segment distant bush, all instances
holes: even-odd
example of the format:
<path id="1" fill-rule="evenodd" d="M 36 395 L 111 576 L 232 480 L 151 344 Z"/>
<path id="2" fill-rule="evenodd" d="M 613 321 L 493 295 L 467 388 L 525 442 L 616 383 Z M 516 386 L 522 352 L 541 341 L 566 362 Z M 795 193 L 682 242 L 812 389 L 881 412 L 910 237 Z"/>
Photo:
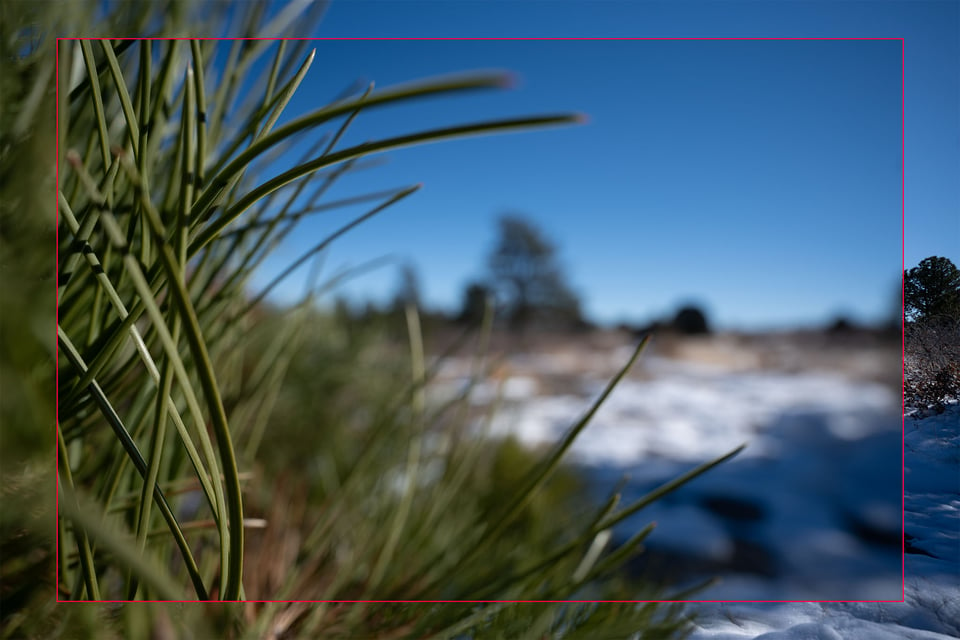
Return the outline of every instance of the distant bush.
<path id="1" fill-rule="evenodd" d="M 848 318 L 842 315 L 835 318 L 827 327 L 826 331 L 830 334 L 846 334 L 856 330 L 858 327 Z"/>
<path id="2" fill-rule="evenodd" d="M 464 290 L 462 298 L 461 308 L 457 318 L 458 323 L 474 326 L 479 326 L 483 318 L 488 299 L 493 293 L 489 286 L 479 282 L 470 282 Z"/>
<path id="3" fill-rule="evenodd" d="M 705 313 L 700 308 L 691 305 L 680 308 L 672 321 L 672 327 L 681 334 L 690 335 L 699 335 L 711 333 L 709 327 Z"/>

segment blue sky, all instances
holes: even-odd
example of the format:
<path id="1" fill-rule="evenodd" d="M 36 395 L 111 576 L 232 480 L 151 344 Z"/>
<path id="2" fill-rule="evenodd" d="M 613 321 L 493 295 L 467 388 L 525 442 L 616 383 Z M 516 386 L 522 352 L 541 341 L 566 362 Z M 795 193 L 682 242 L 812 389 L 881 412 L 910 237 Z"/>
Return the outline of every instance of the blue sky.
<path id="1" fill-rule="evenodd" d="M 441 98 L 360 115 L 342 145 L 438 126 L 498 117 L 573 111 L 590 117 L 585 125 L 440 143 L 388 153 L 385 164 L 338 183 L 330 198 L 422 182 L 424 189 L 335 243 L 326 263 L 334 268 L 389 254 L 414 261 L 428 306 L 456 308 L 466 282 L 484 275 L 485 258 L 494 243 L 498 215 L 520 212 L 542 227 L 553 241 L 588 314 L 603 322 L 650 320 L 690 301 L 701 305 L 719 328 L 772 328 L 821 323 L 840 313 L 868 322 L 891 315 L 901 262 L 901 42 L 897 40 L 790 41 L 672 40 L 369 41 L 316 41 L 317 60 L 289 111 L 300 114 L 327 102 L 358 78 L 381 87 L 430 75 L 477 69 L 506 69 L 518 74 L 515 89 Z M 960 265 L 960 64 L 958 3 L 757 3 L 547 2 L 495 3 L 333 2 L 316 37 L 904 37 L 906 42 L 906 263 L 909 268 L 928 255 L 945 255 Z M 322 215 L 309 223 L 283 253 L 295 256 L 363 208 Z M 385 299 L 398 281 L 396 269 L 384 268 L 354 280 L 345 290 L 352 296 Z"/>

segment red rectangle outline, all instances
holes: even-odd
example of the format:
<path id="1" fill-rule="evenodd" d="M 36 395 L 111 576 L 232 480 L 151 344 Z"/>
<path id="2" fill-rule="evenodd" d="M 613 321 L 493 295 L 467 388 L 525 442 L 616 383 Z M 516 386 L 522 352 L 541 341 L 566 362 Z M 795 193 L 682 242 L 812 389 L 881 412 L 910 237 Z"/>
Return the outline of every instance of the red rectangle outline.
<path id="1" fill-rule="evenodd" d="M 901 45 L 901 320 L 903 312 L 903 271 L 905 267 L 905 39 L 901 37 L 638 37 L 566 37 L 528 37 L 451 38 L 353 37 L 228 38 L 224 37 L 190 38 L 131 37 L 105 38 L 57 37 L 56 42 L 56 62 L 55 73 L 56 95 L 56 162 L 55 183 L 60 189 L 59 172 L 59 109 L 60 105 L 59 60 L 60 43 L 84 40 L 148 40 L 153 41 L 192 40 L 234 41 L 239 40 L 342 41 L 614 41 L 870 41 L 899 40 Z M 304 600 L 244 600 L 238 602 L 267 603 L 395 603 L 399 604 L 464 603 L 606 603 L 635 604 L 648 603 L 681 604 L 768 603 L 773 604 L 798 603 L 905 603 L 905 554 L 902 549 L 905 530 L 905 417 L 905 402 L 901 394 L 901 562 L 902 596 L 900 600 L 624 600 Z M 57 603 L 198 603 L 223 601 L 179 600 L 60 600 L 59 595 L 59 499 L 59 452 L 55 453 L 57 471 L 55 479 L 57 515 L 55 561 L 55 590 Z M 59 271 L 59 199 L 56 200 L 56 268 L 54 282 Z M 901 370 L 902 386 L 905 381 L 905 336 L 901 323 Z M 57 348 L 55 361 L 56 371 L 55 391 L 59 389 L 59 348 Z M 59 425 L 59 402 L 57 397 L 56 420 Z M 59 310 L 59 286 L 56 290 L 56 303 Z"/>

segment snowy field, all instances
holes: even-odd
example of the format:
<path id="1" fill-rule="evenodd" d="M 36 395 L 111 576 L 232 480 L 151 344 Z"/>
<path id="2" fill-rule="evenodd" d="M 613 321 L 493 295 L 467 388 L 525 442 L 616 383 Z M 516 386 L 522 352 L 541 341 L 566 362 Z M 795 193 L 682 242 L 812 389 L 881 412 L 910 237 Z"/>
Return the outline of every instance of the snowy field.
<path id="1" fill-rule="evenodd" d="M 599 498 L 625 474 L 629 476 L 623 504 L 698 464 L 747 442 L 747 450 L 626 522 L 614 537 L 624 538 L 651 521 L 658 523 L 635 570 L 669 574 L 681 585 L 720 575 L 721 581 L 695 598 L 726 602 L 689 605 L 700 615 L 694 639 L 756 638 L 789 640 L 805 638 L 960 638 L 960 407 L 952 406 L 943 416 L 906 420 L 906 441 L 901 440 L 900 398 L 889 387 L 822 371 L 776 372 L 718 366 L 656 357 L 640 357 L 639 374 L 621 382 L 569 454 L 595 482 Z M 531 446 L 555 442 L 603 389 L 609 376 L 582 374 L 579 390 L 563 394 L 545 392 L 538 380 L 557 365 L 547 357 L 520 356 L 524 373 L 481 385 L 473 397 L 478 404 L 488 403 L 498 390 L 507 402 L 491 427 L 495 435 L 512 434 Z M 902 505 L 905 509 L 907 554 L 901 554 Z M 624 363 L 627 353 L 622 350 L 608 354 L 610 361 Z M 901 469 L 905 469 L 906 495 L 901 494 Z M 774 603 L 738 602 L 755 600 L 804 602 Z"/>

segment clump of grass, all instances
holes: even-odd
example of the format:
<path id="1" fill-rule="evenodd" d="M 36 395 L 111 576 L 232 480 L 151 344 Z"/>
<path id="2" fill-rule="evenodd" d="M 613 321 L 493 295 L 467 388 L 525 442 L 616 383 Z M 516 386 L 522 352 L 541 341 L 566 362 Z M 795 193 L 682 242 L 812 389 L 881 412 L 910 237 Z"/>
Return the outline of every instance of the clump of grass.
<path id="1" fill-rule="evenodd" d="M 351 273 L 324 276 L 317 263 L 300 303 L 276 313 L 261 302 L 276 282 L 251 293 L 252 274 L 307 215 L 363 202 L 369 209 L 329 234 L 291 264 L 315 262 L 332 241 L 416 192 L 416 185 L 360 194 L 339 204 L 324 197 L 341 177 L 365 168 L 374 154 L 420 143 L 578 122 L 575 113 L 476 122 L 342 147 L 342 136 L 366 111 L 443 95 L 504 88 L 508 76 L 496 73 L 439 78 L 393 87 L 352 90 L 308 114 L 290 118 L 284 111 L 314 60 L 306 42 L 81 40 L 59 43 L 60 181 L 39 182 L 58 202 L 56 312 L 39 306 L 33 315 L 41 329 L 55 316 L 58 354 L 56 441 L 59 503 L 56 588 L 61 599 L 236 599 L 368 601 L 362 604 L 271 604 L 198 609 L 172 616 L 162 607 L 141 618 L 128 609 L 75 609 L 64 615 L 99 634 L 190 624 L 213 626 L 222 637 L 274 635 L 340 637 L 506 637 L 518 630 L 554 637 L 682 633 L 684 625 L 676 607 L 556 604 L 520 607 L 466 601 L 570 599 L 587 592 L 596 597 L 630 597 L 615 570 L 639 548 L 648 528 L 614 551 L 605 549 L 611 528 L 646 505 L 738 452 L 732 452 L 621 508 L 616 491 L 599 508 L 574 502 L 562 488 L 556 501 L 541 499 L 568 448 L 643 349 L 643 343 L 609 387 L 554 449 L 535 459 L 471 436 L 465 425 L 464 400 L 432 407 L 423 393 L 433 373 L 425 358 L 416 308 L 406 310 L 409 351 L 387 359 L 376 336 L 359 336 L 316 306 L 316 297 Z M 4 580 L 4 626 L 53 637 L 65 630 L 65 619 L 7 618 L 10 601 L 50 614 L 49 601 L 10 588 Z M 17 71 L 27 87 L 43 86 L 50 74 L 48 45 L 23 58 Z M 18 429 L 38 441 L 50 414 L 16 412 Z M 314 146 L 292 168 L 276 174 L 274 159 L 305 140 Z M 23 114 L 19 130 L 3 132 L 37 153 L 51 138 L 22 139 L 38 123 Z M 41 203 L 24 199 L 4 202 L 25 202 L 35 237 L 50 234 Z M 489 474 L 506 459 L 524 472 L 490 482 Z M 448 605 L 373 602 L 375 600 L 460 600 Z M 16 575 L 53 561 L 43 554 Z M 254 7 L 245 18 L 250 29 L 263 18 Z M 4 541 L 17 536 L 17 526 L 4 522 Z M 29 467 L 16 478 L 36 487 Z M 33 92 L 27 90 L 19 106 L 26 115 Z M 157 16 L 148 11 L 136 18 L 147 26 Z M 17 217 L 5 206 L 3 228 Z M 292 22 L 296 16 L 283 10 L 276 19 Z M 24 245 L 4 238 L 4 251 Z M 5 167 L 16 157 L 4 151 Z"/>

